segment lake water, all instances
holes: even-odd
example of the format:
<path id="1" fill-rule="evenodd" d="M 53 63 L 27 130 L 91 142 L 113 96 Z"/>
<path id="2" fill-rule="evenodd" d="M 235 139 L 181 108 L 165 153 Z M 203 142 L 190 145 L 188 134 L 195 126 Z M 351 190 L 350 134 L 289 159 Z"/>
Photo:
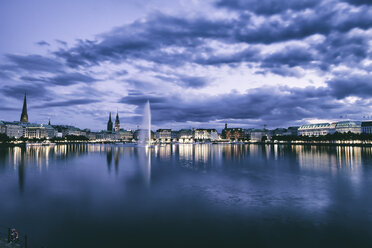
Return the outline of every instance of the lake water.
<path id="1" fill-rule="evenodd" d="M 30 247 L 237 247 L 372 247 L 372 148 L 350 147 L 330 147 L 271 145 L 221 145 L 209 144 L 156 146 L 149 149 L 119 145 L 81 144 L 71 144 L 52 147 L 10 148 L 6 147 L 0 148 L 0 235 L 7 232 L 7 227 L 16 227 L 22 235 L 27 234 Z"/>

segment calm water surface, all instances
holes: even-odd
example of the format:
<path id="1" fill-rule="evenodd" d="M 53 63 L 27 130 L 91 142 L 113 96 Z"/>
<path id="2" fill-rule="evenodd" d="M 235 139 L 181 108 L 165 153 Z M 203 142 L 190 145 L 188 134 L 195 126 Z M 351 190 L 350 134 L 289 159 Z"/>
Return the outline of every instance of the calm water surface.
<path id="1" fill-rule="evenodd" d="M 150 149 L 113 145 L 81 145 L 71 144 L 52 147 L 16 148 L 0 148 L 0 235 L 4 234 L 8 227 L 17 227 L 22 234 L 27 233 L 30 247 L 237 247 L 372 247 L 372 148 L 348 147 L 323 147 L 267 145 L 175 145 L 157 146 Z"/>

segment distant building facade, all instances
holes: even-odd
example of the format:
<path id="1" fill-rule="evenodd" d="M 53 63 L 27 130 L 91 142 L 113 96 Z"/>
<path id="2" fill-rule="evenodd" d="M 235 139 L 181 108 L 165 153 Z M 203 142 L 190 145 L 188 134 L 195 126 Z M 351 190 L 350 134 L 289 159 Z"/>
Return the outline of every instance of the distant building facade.
<path id="1" fill-rule="evenodd" d="M 372 121 L 365 121 L 361 123 L 361 129 L 362 133 L 368 134 L 372 134 Z"/>
<path id="2" fill-rule="evenodd" d="M 178 135 L 177 138 L 180 143 L 192 143 L 194 140 L 194 132 L 190 129 L 182 129 L 178 131 Z"/>
<path id="3" fill-rule="evenodd" d="M 225 128 L 222 131 L 222 137 L 223 139 L 232 140 L 241 140 L 245 139 L 245 133 L 243 129 L 241 128 L 228 128 L 227 124 L 225 124 Z"/>
<path id="4" fill-rule="evenodd" d="M 216 141 L 218 138 L 218 133 L 216 129 L 196 129 L 194 135 L 194 139 L 197 140 L 203 140 Z"/>
<path id="5" fill-rule="evenodd" d="M 172 130 L 170 129 L 158 129 L 155 134 L 156 141 L 159 142 L 171 142 L 172 138 Z"/>
<path id="6" fill-rule="evenodd" d="M 333 126 L 334 124 L 334 132 L 343 133 L 347 133 L 349 132 L 359 134 L 363 131 L 362 130 L 361 122 L 357 121 L 342 121 L 340 122 L 332 123 Z"/>
<path id="7" fill-rule="evenodd" d="M 331 132 L 331 124 L 329 123 L 320 123 L 318 124 L 306 124 L 301 126 L 298 130 L 298 135 L 303 136 L 318 136 L 325 135 Z"/>

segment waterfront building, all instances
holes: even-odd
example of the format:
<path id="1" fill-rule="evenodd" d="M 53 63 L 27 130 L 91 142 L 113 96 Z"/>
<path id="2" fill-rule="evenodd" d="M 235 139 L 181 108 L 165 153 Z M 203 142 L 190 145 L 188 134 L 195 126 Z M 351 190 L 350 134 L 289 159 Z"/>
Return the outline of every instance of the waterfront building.
<path id="1" fill-rule="evenodd" d="M 171 131 L 171 141 L 173 142 L 177 142 L 178 136 L 178 132 L 180 131 Z"/>
<path id="2" fill-rule="evenodd" d="M 299 127 L 297 126 L 291 126 L 293 127 L 288 127 L 287 132 L 286 132 L 282 135 L 289 135 L 296 136 L 298 135 L 298 131 Z"/>
<path id="3" fill-rule="evenodd" d="M 140 134 L 142 130 L 140 129 L 138 129 L 133 132 L 133 137 L 135 140 L 139 140 Z M 155 134 L 152 130 L 151 132 L 151 138 L 152 140 L 155 138 Z M 147 130 L 143 129 L 143 130 L 147 132 Z"/>
<path id="4" fill-rule="evenodd" d="M 27 123 L 28 121 L 27 107 L 26 94 L 25 92 L 23 106 L 21 115 L 20 120 L 21 123 Z"/>
<path id="5" fill-rule="evenodd" d="M 49 120 L 49 124 L 44 126 L 45 127 L 46 137 L 48 139 L 52 139 L 52 138 L 56 137 L 56 130 L 52 127 L 54 126 L 50 125 L 50 121 Z"/>
<path id="6" fill-rule="evenodd" d="M 6 127 L 4 122 L 0 121 L 0 133 L 5 134 L 6 132 Z"/>
<path id="7" fill-rule="evenodd" d="M 120 123 L 119 119 L 118 110 L 117 113 L 115 121 L 115 125 L 114 130 L 115 132 L 119 132 L 120 130 Z"/>
<path id="8" fill-rule="evenodd" d="M 194 133 L 194 139 L 197 140 L 203 140 L 214 141 L 218 139 L 218 131 L 217 133 L 216 129 L 196 129 Z"/>
<path id="9" fill-rule="evenodd" d="M 156 141 L 159 142 L 163 143 L 167 142 L 171 142 L 172 138 L 172 130 L 170 129 L 158 129 L 155 134 Z"/>
<path id="10" fill-rule="evenodd" d="M 265 129 L 252 129 L 250 132 L 250 141 L 256 142 L 260 142 L 264 140 L 265 139 L 269 140 L 271 136 L 269 132 L 269 130 Z"/>
<path id="11" fill-rule="evenodd" d="M 119 133 L 115 133 L 114 131 L 114 133 L 110 131 L 102 131 L 97 133 L 96 132 L 96 136 L 97 140 L 108 141 L 116 141 L 120 140 L 120 135 Z"/>
<path id="12" fill-rule="evenodd" d="M 193 142 L 194 132 L 192 130 L 188 129 L 182 129 L 178 131 L 178 135 L 177 138 L 180 143 L 191 143 Z"/>
<path id="13" fill-rule="evenodd" d="M 362 133 L 368 134 L 372 134 L 372 121 L 363 121 L 365 122 L 361 122 L 361 129 Z"/>
<path id="14" fill-rule="evenodd" d="M 23 136 L 24 136 L 24 126 L 19 122 L 3 122 L 5 127 L 2 128 L 2 129 L 7 136 L 11 138 L 19 138 Z"/>
<path id="15" fill-rule="evenodd" d="M 359 134 L 362 132 L 362 128 L 361 123 L 360 121 L 342 121 L 340 122 L 332 123 L 332 125 L 335 124 L 334 126 L 334 130 L 332 130 L 332 131 L 340 133 L 347 133 L 349 132 Z"/>
<path id="16" fill-rule="evenodd" d="M 299 127 L 298 131 L 298 135 L 303 136 L 320 136 L 332 133 L 332 129 L 334 129 L 334 127 L 332 127 L 330 123 L 320 123 L 318 124 L 306 124 Z"/>
<path id="17" fill-rule="evenodd" d="M 121 129 L 119 132 L 120 136 L 120 139 L 123 140 L 128 141 L 132 141 L 134 137 L 133 132 L 130 130 L 125 130 Z"/>
<path id="18" fill-rule="evenodd" d="M 27 124 L 27 126 L 25 126 L 25 132 L 24 137 L 31 139 L 39 139 L 46 138 L 46 129 L 44 126 L 36 124 Z"/>
<path id="19" fill-rule="evenodd" d="M 228 128 L 227 124 L 226 122 L 225 127 L 222 131 L 222 137 L 223 139 L 232 140 L 242 140 L 246 138 L 245 133 L 243 129 L 241 128 Z"/>
<path id="20" fill-rule="evenodd" d="M 107 131 L 112 132 L 113 130 L 113 123 L 111 119 L 111 113 L 110 111 L 109 118 L 107 125 Z"/>

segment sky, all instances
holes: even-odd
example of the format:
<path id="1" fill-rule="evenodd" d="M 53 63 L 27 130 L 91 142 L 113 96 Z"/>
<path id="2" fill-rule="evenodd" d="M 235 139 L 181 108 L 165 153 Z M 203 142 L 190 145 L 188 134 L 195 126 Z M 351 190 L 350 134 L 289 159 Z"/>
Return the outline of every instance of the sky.
<path id="1" fill-rule="evenodd" d="M 223 128 L 225 122 L 231 127 L 261 128 L 265 125 L 270 128 L 294 126 L 309 123 L 372 119 L 371 99 L 372 93 L 372 0 L 181 0 L 68 0 L 60 1 L 38 0 L 0 0 L 0 120 L 14 121 L 20 118 L 24 93 L 27 92 L 29 122 L 38 123 L 67 124 L 96 131 L 105 129 L 109 114 L 119 112 L 122 129 L 136 129 L 141 122 L 143 106 L 148 99 L 151 105 L 153 128 Z"/>

